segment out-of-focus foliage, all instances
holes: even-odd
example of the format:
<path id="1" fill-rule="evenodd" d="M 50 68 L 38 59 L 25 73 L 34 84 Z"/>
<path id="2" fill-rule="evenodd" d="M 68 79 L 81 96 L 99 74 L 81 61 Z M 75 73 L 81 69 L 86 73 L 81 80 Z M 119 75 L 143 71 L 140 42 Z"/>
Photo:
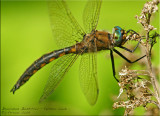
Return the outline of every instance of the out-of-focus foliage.
<path id="1" fill-rule="evenodd" d="M 40 104 L 38 102 L 43 90 L 45 84 L 49 75 L 50 69 L 52 64 L 47 65 L 37 73 L 23 86 L 13 95 L 13 94 L 9 92 L 12 87 L 30 64 L 42 55 L 46 53 L 57 49 L 55 42 L 53 40 L 50 25 L 46 2 L 42 1 L 2 1 L 1 4 L 1 113 L 6 114 L 10 113 L 15 115 L 22 114 L 30 115 L 41 114 L 52 114 L 56 115 L 60 114 L 81 115 L 106 115 L 123 114 L 125 110 L 121 109 L 113 110 L 112 106 L 119 92 L 119 88 L 115 80 L 112 75 L 112 71 L 110 58 L 107 57 L 108 51 L 104 51 L 97 54 L 98 58 L 98 75 L 100 91 L 98 100 L 95 106 L 90 106 L 86 100 L 81 90 L 79 82 L 79 60 L 77 60 L 53 94 L 47 99 L 47 101 Z M 101 10 L 100 17 L 97 29 L 100 30 L 104 30 L 111 31 L 114 26 L 119 26 L 125 29 L 132 29 L 138 32 L 142 33 L 140 26 L 137 21 L 134 17 L 135 15 L 140 13 L 142 8 L 145 1 L 120 1 L 103 1 Z M 82 15 L 83 11 L 86 1 L 67 1 L 68 6 L 75 17 L 83 28 Z M 153 48 L 153 65 L 158 67 L 159 60 L 159 56 L 155 54 L 159 54 L 159 47 L 157 43 Z M 122 67 L 123 62 L 125 63 L 123 59 L 115 55 L 115 60 L 116 70 L 117 74 Z M 158 12 L 152 22 L 155 27 L 159 30 L 158 23 Z M 140 114 L 145 109 L 138 109 L 136 114 Z M 132 66 L 135 69 L 142 67 L 137 64 Z M 138 49 L 138 53 L 134 53 L 137 55 L 141 54 Z M 131 42 L 126 45 L 132 44 Z"/>

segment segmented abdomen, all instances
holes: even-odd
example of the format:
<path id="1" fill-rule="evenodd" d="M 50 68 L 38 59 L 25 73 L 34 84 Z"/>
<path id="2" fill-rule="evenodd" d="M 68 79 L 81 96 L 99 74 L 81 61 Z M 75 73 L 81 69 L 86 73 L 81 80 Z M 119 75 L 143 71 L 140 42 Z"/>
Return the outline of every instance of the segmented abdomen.
<path id="1" fill-rule="evenodd" d="M 71 46 L 73 47 L 68 47 L 64 49 L 56 50 L 52 52 L 46 54 L 41 57 L 34 62 L 22 75 L 14 86 L 11 90 L 12 93 L 13 91 L 13 93 L 21 86 L 28 81 L 30 77 L 34 74 L 44 66 L 54 60 L 66 54 L 73 53 L 77 52 L 76 51 L 76 50 L 75 46 Z"/>

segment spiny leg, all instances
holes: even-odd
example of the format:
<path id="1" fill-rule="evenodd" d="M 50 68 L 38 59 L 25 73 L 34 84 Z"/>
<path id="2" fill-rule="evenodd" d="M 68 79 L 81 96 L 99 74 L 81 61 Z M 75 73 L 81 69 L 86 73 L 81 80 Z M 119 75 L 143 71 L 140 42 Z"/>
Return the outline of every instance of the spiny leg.
<path id="1" fill-rule="evenodd" d="M 120 81 L 116 78 L 115 74 L 116 75 L 114 62 L 113 52 L 114 51 L 110 50 L 110 53 L 112 65 L 113 75 L 117 82 L 118 82 Z"/>
<path id="2" fill-rule="evenodd" d="M 129 29 L 128 31 L 127 29 L 127 34 L 131 32 L 133 32 L 133 34 L 135 34 L 140 35 L 138 33 L 131 29 Z"/>
<path id="3" fill-rule="evenodd" d="M 131 32 L 134 32 L 130 35 L 132 36 L 134 34 L 140 35 L 137 33 L 137 32 L 131 29 L 130 29 L 128 30 L 127 30 L 126 34 L 127 34 Z M 139 36 L 144 39 L 146 37 L 144 36 Z"/>
<path id="4" fill-rule="evenodd" d="M 134 49 L 132 50 L 129 49 L 123 46 L 118 46 L 121 48 L 127 51 L 132 53 L 136 50 L 138 46 L 141 41 L 141 38 L 138 43 Z"/>
<path id="5" fill-rule="evenodd" d="M 144 40 L 145 36 L 140 36 L 138 33 L 131 29 L 127 30 L 126 34 L 130 33 L 132 34 L 128 36 L 130 37 L 129 38 L 133 36 L 135 34 L 141 37 L 142 40 L 143 38 Z M 132 31 L 134 33 L 131 33 Z M 141 41 L 141 40 L 140 39 L 140 41 Z"/>
<path id="6" fill-rule="evenodd" d="M 136 62 L 145 57 L 146 55 L 143 56 L 139 58 L 134 61 L 131 61 L 123 55 L 118 51 L 115 49 L 112 50 L 115 52 L 120 56 L 127 61 L 127 62 L 132 63 Z"/>

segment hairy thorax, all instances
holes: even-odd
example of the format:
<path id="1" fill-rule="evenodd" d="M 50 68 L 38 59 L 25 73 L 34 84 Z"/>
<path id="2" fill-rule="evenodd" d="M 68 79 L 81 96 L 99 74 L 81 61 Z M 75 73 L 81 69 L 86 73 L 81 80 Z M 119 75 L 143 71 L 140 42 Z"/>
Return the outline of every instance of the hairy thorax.
<path id="1" fill-rule="evenodd" d="M 103 31 L 93 31 L 89 34 L 86 34 L 81 42 L 77 43 L 76 46 L 76 51 L 79 52 L 84 52 L 86 53 L 91 52 L 95 52 L 103 50 L 108 50 L 112 48 L 113 47 L 111 35 L 110 33 Z"/>

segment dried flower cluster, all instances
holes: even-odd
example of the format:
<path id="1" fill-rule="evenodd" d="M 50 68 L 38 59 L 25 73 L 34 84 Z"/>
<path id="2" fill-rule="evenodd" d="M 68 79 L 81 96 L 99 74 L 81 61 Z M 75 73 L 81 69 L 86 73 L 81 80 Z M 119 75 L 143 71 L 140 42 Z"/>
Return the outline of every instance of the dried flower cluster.
<path id="1" fill-rule="evenodd" d="M 151 14 L 156 12 L 157 10 L 158 12 L 158 6 L 157 5 L 160 1 L 158 0 L 152 0 L 154 1 L 150 1 L 146 3 L 145 3 L 141 13 L 140 16 L 136 16 L 136 17 L 138 21 L 138 23 L 141 23 L 144 28 L 144 30 L 146 30 L 148 32 L 152 30 L 153 30 L 157 29 L 155 28 L 151 25 L 150 24 L 149 25 L 150 21 Z"/>
<path id="2" fill-rule="evenodd" d="M 160 94 L 159 90 L 160 88 L 158 84 L 156 83 L 158 83 L 154 73 L 153 70 L 151 59 L 151 51 L 153 46 L 156 42 L 156 38 L 160 36 L 159 34 L 155 32 L 155 34 L 151 36 L 150 37 L 150 33 L 151 31 L 157 29 L 150 25 L 150 22 L 152 14 L 159 10 L 157 5 L 160 3 L 160 0 L 154 0 L 152 1 L 145 3 L 144 8 L 143 8 L 141 13 L 140 16 L 136 16 L 137 20 L 138 18 L 138 23 L 140 23 L 143 27 L 146 32 L 147 32 L 145 36 L 140 36 L 140 35 L 136 33 L 132 33 L 129 35 L 127 37 L 128 40 L 134 40 L 139 41 L 139 39 L 146 39 L 146 41 L 145 42 L 141 41 L 141 45 L 142 45 L 146 55 L 146 63 L 147 69 L 145 70 L 130 70 L 126 68 L 119 73 L 120 77 L 119 85 L 120 87 L 120 93 L 118 97 L 120 97 L 122 93 L 126 93 L 125 94 L 127 97 L 127 99 L 120 101 L 114 103 L 113 107 L 114 109 L 122 107 L 125 108 L 125 112 L 124 115 L 127 115 L 137 107 L 144 106 L 147 110 L 146 105 L 150 103 L 155 104 L 160 110 Z M 141 76 L 145 76 L 143 75 L 147 75 L 147 80 L 145 79 L 140 78 Z M 153 87 L 153 91 L 152 91 L 148 88 L 152 87 L 151 88 Z M 154 98 L 154 100 L 151 99 Z"/>
<path id="3" fill-rule="evenodd" d="M 129 114 L 131 111 L 137 107 L 142 106 L 146 108 L 146 106 L 148 103 L 152 103 L 157 105 L 158 103 L 155 101 L 151 100 L 151 98 L 153 95 L 152 91 L 148 88 L 148 84 L 150 84 L 150 82 L 149 81 L 145 79 L 142 79 L 138 76 L 144 75 L 148 75 L 148 72 L 143 70 L 142 71 L 134 70 L 130 70 L 126 68 L 125 69 L 121 69 L 123 70 L 119 73 L 120 77 L 119 85 L 120 87 L 120 95 L 118 97 L 124 92 L 126 93 L 128 99 L 125 100 L 127 101 L 119 101 L 115 103 L 114 103 L 113 107 L 114 109 L 122 107 L 125 108 L 125 115 Z M 138 73 L 139 72 L 141 73 Z"/>
<path id="4" fill-rule="evenodd" d="M 140 34 L 134 33 L 131 32 L 129 35 L 127 35 L 126 39 L 129 40 L 137 40 L 142 39 L 142 36 L 138 35 Z"/>

